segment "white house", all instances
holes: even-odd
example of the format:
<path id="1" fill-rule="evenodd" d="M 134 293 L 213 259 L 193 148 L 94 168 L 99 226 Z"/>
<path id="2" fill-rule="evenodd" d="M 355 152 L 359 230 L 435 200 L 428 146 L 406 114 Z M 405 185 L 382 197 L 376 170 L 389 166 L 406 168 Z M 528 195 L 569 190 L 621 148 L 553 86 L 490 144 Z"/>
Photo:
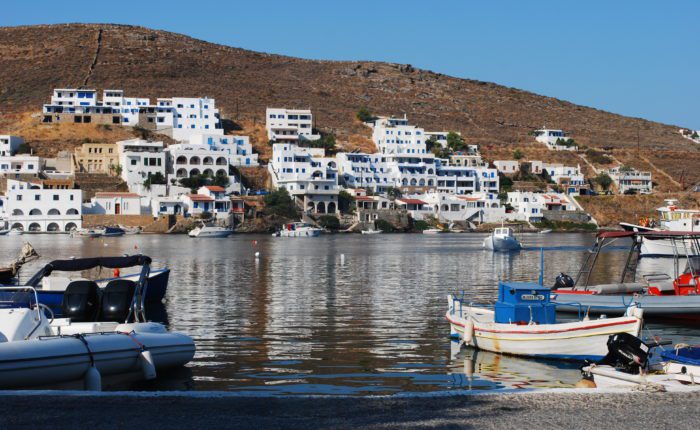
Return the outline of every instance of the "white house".
<path id="1" fill-rule="evenodd" d="M 493 162 L 493 163 L 496 168 L 500 173 L 507 174 L 514 174 L 520 171 L 520 164 L 518 160 L 497 160 Z"/>
<path id="2" fill-rule="evenodd" d="M 171 145 L 164 151 L 168 154 L 168 171 L 170 175 L 174 175 L 174 179 L 181 179 L 199 175 L 203 175 L 211 177 L 220 176 L 227 176 L 230 184 L 226 187 L 227 193 L 240 193 L 241 189 L 241 184 L 234 175 L 230 175 L 229 167 L 237 158 L 228 149 L 219 147 L 199 144 L 182 143 Z"/>
<path id="3" fill-rule="evenodd" d="M 209 134 L 195 134 L 190 136 L 189 141 L 190 145 L 206 145 L 215 150 L 220 150 L 226 152 L 230 155 L 229 159 L 229 163 L 235 167 L 250 167 L 259 165 L 258 158 L 258 154 L 254 154 L 248 136 L 225 135 Z"/>
<path id="4" fill-rule="evenodd" d="M 155 197 L 150 200 L 150 206 L 152 214 L 155 218 L 161 215 L 178 215 L 184 213 L 184 205 L 182 199 L 179 197 L 168 197 Z"/>
<path id="5" fill-rule="evenodd" d="M 121 121 L 123 125 L 135 126 L 139 124 L 139 116 L 141 109 L 150 106 L 150 98 L 124 97 L 124 90 L 104 90 L 103 92 L 102 105 L 112 107 L 112 113 L 119 113 L 121 117 Z"/>
<path id="6" fill-rule="evenodd" d="M 42 161 L 41 157 L 24 154 L 19 155 L 9 156 L 0 156 L 0 173 L 6 177 L 12 177 L 19 178 L 19 175 L 30 175 L 37 176 L 42 170 Z"/>
<path id="7" fill-rule="evenodd" d="M 81 212 L 82 191 L 78 189 L 46 189 L 41 181 L 33 183 L 8 179 L 5 203 L 5 210 L 9 228 L 35 232 L 66 232 L 82 227 Z"/>
<path id="8" fill-rule="evenodd" d="M 505 219 L 505 209 L 500 203 L 497 193 L 483 192 L 477 192 L 467 195 L 456 195 L 451 193 L 437 192 L 430 192 L 420 197 L 425 200 L 432 211 L 432 215 L 442 222 L 472 222 L 476 223 L 491 222 L 499 222 Z"/>
<path id="9" fill-rule="evenodd" d="M 148 194 L 143 184 L 148 177 L 159 173 L 166 179 L 166 169 L 167 165 L 163 142 L 151 142 L 141 139 L 132 139 L 130 140 L 117 142 L 119 164 L 122 168 L 121 177 L 127 184 L 131 192 L 142 194 Z"/>
<path id="10" fill-rule="evenodd" d="M 173 120 L 172 125 L 172 137 L 177 140 L 182 141 L 187 141 L 191 135 L 204 133 L 218 135 L 223 135 L 219 117 L 219 111 L 215 106 L 215 100 L 207 98 L 192 98 L 175 97 L 168 99 L 157 99 L 158 107 L 165 107 L 169 102 L 172 109 Z"/>
<path id="11" fill-rule="evenodd" d="M 300 139 L 313 140 L 318 140 L 320 135 L 313 134 L 313 117 L 310 109 L 266 108 L 266 127 L 269 140 L 282 143 L 297 143 Z"/>
<path id="12" fill-rule="evenodd" d="M 11 135 L 0 135 L 0 155 L 2 157 L 15 155 L 20 146 L 25 142 L 22 137 Z"/>
<path id="13" fill-rule="evenodd" d="M 409 124 L 407 117 L 404 114 L 404 118 L 393 118 L 381 117 L 375 120 L 373 127 L 373 131 L 372 138 L 377 147 L 379 152 L 383 154 L 426 154 L 425 134 L 423 129 Z"/>
<path id="14" fill-rule="evenodd" d="M 570 200 L 571 198 L 562 193 L 538 193 L 519 191 L 508 192 L 507 201 L 515 210 L 515 219 L 531 222 L 538 222 L 542 221 L 545 211 L 578 211 L 577 206 Z"/>
<path id="15" fill-rule="evenodd" d="M 643 194 L 647 194 L 652 192 L 653 185 L 651 172 L 645 171 L 638 171 L 634 169 L 622 169 L 621 171 L 622 165 L 608 170 L 609 175 L 616 185 L 620 193 L 633 192 Z"/>
<path id="16" fill-rule="evenodd" d="M 562 165 L 557 163 L 554 164 L 542 163 L 542 170 L 547 173 L 551 180 L 562 187 L 567 194 L 579 194 L 581 189 L 587 186 L 583 173 L 581 171 L 579 164 L 575 167 Z"/>
<path id="17" fill-rule="evenodd" d="M 309 212 L 323 214 L 327 213 L 334 214 L 338 213 L 338 197 L 339 191 L 336 159 L 325 157 L 325 151 L 321 148 L 305 148 L 292 144 L 284 144 L 278 143 L 273 145 L 273 154 L 268 166 L 274 188 L 285 188 L 298 206 Z"/>
<path id="18" fill-rule="evenodd" d="M 141 203 L 141 198 L 137 193 L 119 192 L 97 192 L 91 200 L 91 203 L 83 208 L 83 212 L 87 214 L 114 215 L 138 215 L 142 214 Z"/>
<path id="19" fill-rule="evenodd" d="M 184 205 L 186 212 L 192 215 L 200 215 L 203 213 L 211 213 L 216 219 L 223 219 L 227 217 L 231 210 L 231 200 L 225 193 L 225 189 L 217 186 L 203 186 L 198 189 L 196 194 L 185 194 L 179 197 Z"/>
<path id="20" fill-rule="evenodd" d="M 572 143 L 570 139 L 563 130 L 559 130 L 543 128 L 539 130 L 534 130 L 535 140 L 545 144 L 551 150 L 565 150 L 574 151 L 578 150 L 578 146 Z"/>

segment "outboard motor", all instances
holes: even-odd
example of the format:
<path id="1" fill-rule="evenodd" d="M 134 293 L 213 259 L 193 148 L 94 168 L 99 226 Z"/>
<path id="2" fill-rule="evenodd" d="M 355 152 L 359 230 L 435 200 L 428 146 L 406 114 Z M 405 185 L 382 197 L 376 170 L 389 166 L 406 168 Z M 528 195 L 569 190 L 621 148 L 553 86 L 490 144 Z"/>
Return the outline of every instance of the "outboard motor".
<path id="1" fill-rule="evenodd" d="M 62 307 L 63 315 L 75 322 L 86 322 L 95 321 L 99 308 L 99 288 L 95 282 L 84 280 L 70 282 L 65 291 L 63 296 Z"/>
<path id="2" fill-rule="evenodd" d="M 560 273 L 556 278 L 554 284 L 552 288 L 553 290 L 566 289 L 573 289 L 575 285 L 575 281 L 568 275 L 564 273 Z"/>
<path id="3" fill-rule="evenodd" d="M 124 322 L 128 316 L 131 306 L 136 287 L 136 283 L 134 281 L 122 279 L 117 279 L 109 282 L 104 289 L 102 297 L 101 315 L 101 319 L 107 321 Z"/>
<path id="4" fill-rule="evenodd" d="M 608 354 L 596 364 L 603 365 L 609 365 L 621 371 L 632 374 L 639 374 L 640 369 L 646 369 L 648 362 L 650 348 L 640 339 L 627 333 L 620 333 L 610 336 L 607 342 Z"/>

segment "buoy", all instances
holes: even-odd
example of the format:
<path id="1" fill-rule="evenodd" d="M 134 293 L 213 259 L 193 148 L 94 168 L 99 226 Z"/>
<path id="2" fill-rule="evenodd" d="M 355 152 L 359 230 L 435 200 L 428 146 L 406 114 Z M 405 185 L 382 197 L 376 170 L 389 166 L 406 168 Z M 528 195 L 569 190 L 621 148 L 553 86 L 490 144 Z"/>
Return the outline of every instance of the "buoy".
<path id="1" fill-rule="evenodd" d="M 116 278 L 120 277 L 120 270 L 117 268 L 116 267 L 113 271 L 113 276 Z"/>
<path id="2" fill-rule="evenodd" d="M 255 258 L 258 259 L 260 255 L 260 252 L 255 252 Z"/>
<path id="3" fill-rule="evenodd" d="M 88 391 L 101 391 L 101 376 L 99 372 L 94 365 L 91 365 L 85 374 L 84 379 L 84 389 Z"/>
<path id="4" fill-rule="evenodd" d="M 340 260 L 341 264 L 344 264 L 345 260 L 345 255 L 343 254 L 340 255 Z"/>
<path id="5" fill-rule="evenodd" d="M 575 384 L 575 388 L 597 388 L 597 386 L 593 380 L 584 377 L 579 381 Z"/>
<path id="6" fill-rule="evenodd" d="M 147 380 L 151 380 L 156 378 L 156 369 L 154 364 L 152 355 L 149 350 L 144 350 L 140 353 L 139 357 L 141 364 L 144 377 Z"/>
<path id="7" fill-rule="evenodd" d="M 464 331 L 463 337 L 465 344 L 470 344 L 473 338 L 474 330 L 474 326 L 473 321 L 470 319 L 465 322 Z"/>

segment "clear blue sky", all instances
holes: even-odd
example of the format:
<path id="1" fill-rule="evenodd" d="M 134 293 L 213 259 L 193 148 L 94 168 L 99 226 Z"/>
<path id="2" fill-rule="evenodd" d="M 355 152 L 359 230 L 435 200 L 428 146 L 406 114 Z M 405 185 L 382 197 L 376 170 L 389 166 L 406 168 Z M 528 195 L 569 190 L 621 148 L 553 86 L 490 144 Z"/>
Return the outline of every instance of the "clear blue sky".
<path id="1" fill-rule="evenodd" d="M 428 0 L 278 1 L 140 0 L 100 1 L 84 2 L 35 0 L 0 4 L 0 26 L 77 22 L 106 22 L 138 25 L 181 33 L 209 41 L 254 50 L 308 58 L 343 60 L 376 60 L 405 63 L 451 75 L 494 82 L 614 112 L 700 129 L 700 1 L 696 0 L 516 0 L 508 1 Z"/>

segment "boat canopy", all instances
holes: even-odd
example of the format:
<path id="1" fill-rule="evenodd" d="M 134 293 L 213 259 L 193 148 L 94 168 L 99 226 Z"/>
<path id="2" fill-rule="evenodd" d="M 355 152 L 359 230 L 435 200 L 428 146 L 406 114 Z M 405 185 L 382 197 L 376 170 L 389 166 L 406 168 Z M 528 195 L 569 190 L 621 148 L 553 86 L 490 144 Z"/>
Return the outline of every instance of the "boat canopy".
<path id="1" fill-rule="evenodd" d="M 97 267 L 114 268 L 124 268 L 138 266 L 150 266 L 152 261 L 150 257 L 142 255 L 135 255 L 131 256 L 109 257 L 102 257 L 84 258 L 64 260 L 55 260 L 47 264 L 34 275 L 26 284 L 30 286 L 36 287 L 42 278 L 50 275 L 54 270 L 59 271 L 67 271 L 71 272 L 87 270 Z"/>
<path id="2" fill-rule="evenodd" d="M 628 231 L 605 231 L 597 234 L 597 238 L 617 238 L 632 237 L 636 236 L 651 239 L 700 239 L 700 232 L 669 231 L 646 231 L 642 232 Z"/>

